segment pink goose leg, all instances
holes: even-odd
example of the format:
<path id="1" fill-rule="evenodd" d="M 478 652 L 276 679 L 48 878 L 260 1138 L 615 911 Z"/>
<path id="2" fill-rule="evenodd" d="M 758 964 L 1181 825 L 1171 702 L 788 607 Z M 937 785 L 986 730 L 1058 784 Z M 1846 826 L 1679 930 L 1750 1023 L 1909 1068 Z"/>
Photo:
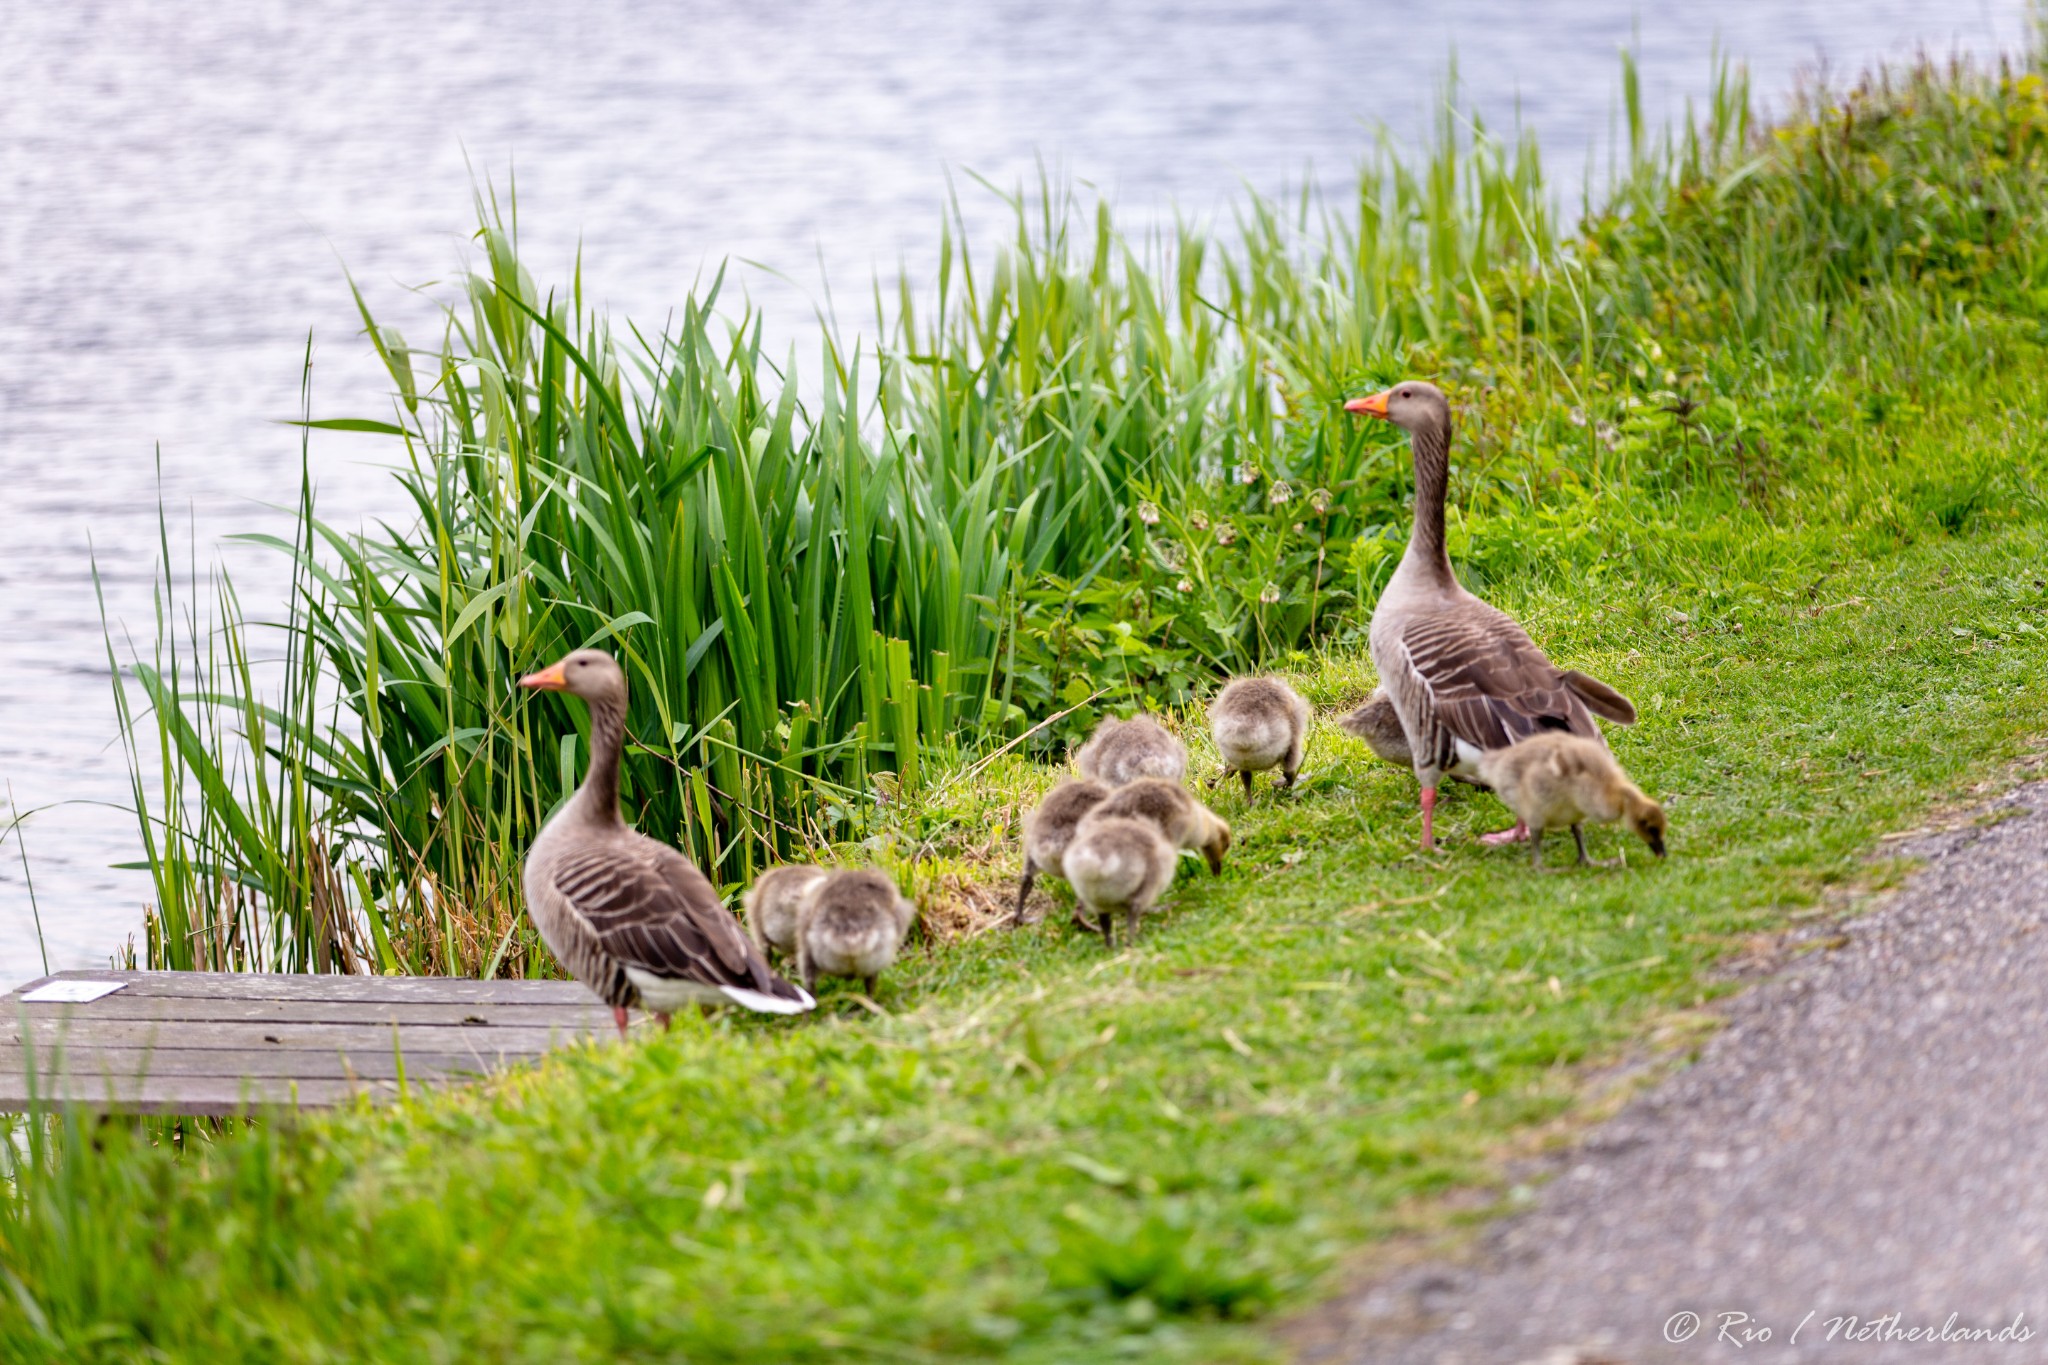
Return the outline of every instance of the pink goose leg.
<path id="1" fill-rule="evenodd" d="M 622 1040 L 627 1036 L 628 1011 L 623 1007 L 614 1007 L 613 1014 L 616 1027 Z"/>
<path id="2" fill-rule="evenodd" d="M 1426 786 L 1421 789 L 1421 802 L 1423 825 L 1421 847 L 1423 852 L 1435 852 L 1433 833 L 1433 817 L 1437 794 L 1436 787 Z"/>
<path id="3" fill-rule="evenodd" d="M 1491 832 L 1481 836 L 1481 842 L 1492 845 L 1514 843 L 1527 841 L 1529 834 L 1528 828 L 1525 822 L 1518 820 L 1513 829 Z"/>

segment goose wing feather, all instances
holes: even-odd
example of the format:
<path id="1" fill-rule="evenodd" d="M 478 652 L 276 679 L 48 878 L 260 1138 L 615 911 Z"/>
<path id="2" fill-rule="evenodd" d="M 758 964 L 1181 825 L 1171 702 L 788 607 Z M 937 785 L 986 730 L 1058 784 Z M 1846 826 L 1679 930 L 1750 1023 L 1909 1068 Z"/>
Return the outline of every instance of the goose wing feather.
<path id="1" fill-rule="evenodd" d="M 1598 739 L 1598 728 L 1567 679 L 1511 617 L 1476 599 L 1469 599 L 1456 610 L 1418 614 L 1405 622 L 1398 638 L 1409 670 L 1437 723 L 1447 734 L 1480 750 L 1503 748 L 1538 731 L 1560 729 Z"/>
<path id="2" fill-rule="evenodd" d="M 561 858 L 552 869 L 552 884 L 563 905 L 609 957 L 657 976 L 714 986 L 732 986 L 782 997 L 792 989 L 773 973 L 720 902 L 707 879 L 678 852 L 654 841 L 636 838 L 579 849 Z"/>

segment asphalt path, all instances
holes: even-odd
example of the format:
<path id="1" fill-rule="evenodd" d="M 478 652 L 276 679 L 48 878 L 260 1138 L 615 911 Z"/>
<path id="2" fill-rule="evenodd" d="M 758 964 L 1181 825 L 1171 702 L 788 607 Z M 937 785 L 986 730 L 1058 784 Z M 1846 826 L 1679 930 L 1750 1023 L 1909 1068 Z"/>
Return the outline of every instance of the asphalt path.
<path id="1" fill-rule="evenodd" d="M 2048 931 L 2048 781 L 2016 788 L 1953 828 L 1896 846 L 1927 864 L 1860 918 L 1828 929 L 1778 975 L 1727 1004 L 1728 1023 L 1692 1065 L 1650 1090 L 1557 1161 L 1530 1211 L 1500 1222 L 1469 1260 L 1410 1266 L 1312 1314 L 1295 1336 L 1300 1360 L 1325 1365 L 1649 1365 L 1697 1361 L 2048 1362 Z"/>

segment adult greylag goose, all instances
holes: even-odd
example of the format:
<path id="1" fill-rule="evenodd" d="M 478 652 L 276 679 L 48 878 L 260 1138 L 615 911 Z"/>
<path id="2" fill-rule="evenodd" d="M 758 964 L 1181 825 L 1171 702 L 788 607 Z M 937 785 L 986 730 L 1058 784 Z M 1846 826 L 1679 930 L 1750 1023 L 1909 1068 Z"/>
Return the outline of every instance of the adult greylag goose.
<path id="1" fill-rule="evenodd" d="M 906 933 L 917 913 L 915 905 L 900 894 L 892 878 L 877 870 L 835 870 L 810 888 L 799 907 L 796 933 L 798 970 L 807 988 L 815 990 L 819 974 L 861 978 L 870 999 L 875 995 L 877 976 L 895 961 Z"/>
<path id="2" fill-rule="evenodd" d="M 756 879 L 742 900 L 748 930 L 758 949 L 766 956 L 771 947 L 787 955 L 795 955 L 798 912 L 805 895 L 827 875 L 824 869 L 805 864 L 789 864 L 769 869 Z"/>
<path id="3" fill-rule="evenodd" d="M 583 699 L 589 706 L 591 762 L 583 783 L 533 840 L 522 869 L 528 912 L 543 939 L 569 972 L 611 1005 L 622 1037 L 629 1007 L 641 1004 L 664 1020 L 686 1004 L 733 1004 L 764 1013 L 797 1013 L 814 1008 L 813 996 L 776 975 L 718 898 L 708 879 L 678 851 L 627 827 L 618 814 L 618 777 L 627 708 L 627 682 L 616 660 L 601 651 L 582 649 L 519 681 L 522 687 L 566 692 Z"/>
<path id="4" fill-rule="evenodd" d="M 1201 851 L 1213 875 L 1220 875 L 1224 854 L 1228 851 L 1233 836 L 1229 825 L 1182 785 L 1157 778 L 1145 778 L 1122 786 L 1087 813 L 1080 825 L 1084 829 L 1097 819 L 1134 818 L 1150 821 L 1170 843 L 1180 850 Z"/>
<path id="5" fill-rule="evenodd" d="M 1292 788 L 1300 768 L 1311 717 L 1310 704 L 1282 680 L 1269 677 L 1233 678 L 1209 706 L 1210 731 L 1224 765 L 1224 777 L 1236 771 L 1242 778 L 1246 798 L 1251 796 L 1253 773 L 1279 768 L 1281 785 Z"/>
<path id="6" fill-rule="evenodd" d="M 1553 731 L 1536 735 L 1504 749 L 1486 751 L 1478 762 L 1480 773 L 1530 830 L 1531 864 L 1542 870 L 1541 839 L 1546 831 L 1569 826 L 1575 838 L 1580 866 L 1589 863 L 1582 827 L 1585 822 L 1605 823 L 1620 820 L 1658 857 L 1664 857 L 1668 824 L 1663 808 L 1630 781 L 1606 747 L 1583 737 Z"/>
<path id="7" fill-rule="evenodd" d="M 1604 744 L 1593 713 L 1622 724 L 1634 723 L 1636 711 L 1622 694 L 1582 673 L 1559 669 L 1512 618 L 1461 588 L 1445 549 L 1444 524 L 1451 422 L 1448 404 L 1440 389 L 1423 381 L 1405 381 L 1381 393 L 1348 401 L 1344 410 L 1392 422 L 1410 433 L 1416 479 L 1415 511 L 1409 546 L 1374 610 L 1369 650 L 1405 733 L 1421 789 L 1424 851 L 1434 850 L 1433 819 L 1437 784 L 1445 774 L 1476 777 L 1479 755 L 1544 731 L 1570 732 Z M 1489 841 L 1525 838 L 1521 823 Z"/>
<path id="8" fill-rule="evenodd" d="M 1125 721 L 1107 717 L 1074 755 L 1075 766 L 1084 777 L 1096 779 L 1114 787 L 1148 776 L 1178 782 L 1185 778 L 1188 754 L 1182 742 L 1152 718 L 1142 714 Z"/>
<path id="9" fill-rule="evenodd" d="M 1045 871 L 1060 876 L 1065 852 L 1084 816 L 1110 795 L 1110 788 L 1092 779 L 1066 780 L 1055 786 L 1023 820 L 1024 867 L 1013 922 L 1022 923 L 1028 897 L 1037 875 Z"/>

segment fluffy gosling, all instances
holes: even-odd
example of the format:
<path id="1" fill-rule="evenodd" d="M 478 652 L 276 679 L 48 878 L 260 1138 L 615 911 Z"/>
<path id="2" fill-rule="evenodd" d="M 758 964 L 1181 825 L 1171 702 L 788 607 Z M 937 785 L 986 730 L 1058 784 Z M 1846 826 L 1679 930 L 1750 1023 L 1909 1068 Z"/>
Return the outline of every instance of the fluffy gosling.
<path id="1" fill-rule="evenodd" d="M 826 876 L 825 870 L 809 865 L 795 864 L 774 867 L 763 873 L 744 895 L 743 904 L 747 928 L 757 948 L 766 956 L 771 947 L 786 955 L 795 954 L 799 908 L 805 895 Z"/>
<path id="2" fill-rule="evenodd" d="M 1107 948 L 1114 950 L 1114 915 L 1121 910 L 1125 918 L 1127 941 L 1135 942 L 1141 915 L 1149 910 L 1173 877 L 1178 854 L 1149 820 L 1117 816 L 1085 820 L 1063 857 L 1063 868 L 1080 901 L 1094 916 Z"/>
<path id="3" fill-rule="evenodd" d="M 1364 741 L 1380 759 L 1407 770 L 1414 769 L 1413 755 L 1398 716 L 1384 688 L 1378 688 L 1354 711 L 1334 720 L 1338 728 Z"/>
<path id="4" fill-rule="evenodd" d="M 813 991 L 819 974 L 862 979 L 869 997 L 875 995 L 877 975 L 894 962 L 909 927 L 917 913 L 915 905 L 900 895 L 892 878 L 876 870 L 850 870 L 831 872 L 812 886 L 800 905 L 797 929 L 797 964 L 799 973 Z"/>
<path id="5" fill-rule="evenodd" d="M 1073 757 L 1080 774 L 1117 787 L 1147 776 L 1178 782 L 1185 778 L 1188 754 L 1182 742 L 1149 716 L 1139 715 L 1127 721 L 1105 718 Z"/>
<path id="6" fill-rule="evenodd" d="M 1224 857 L 1233 839 L 1230 826 L 1181 785 L 1161 779 L 1141 779 L 1118 789 L 1090 811 L 1083 825 L 1096 820 L 1121 817 L 1147 820 L 1156 826 L 1168 842 L 1179 849 L 1201 851 L 1212 873 L 1220 875 Z"/>
<path id="7" fill-rule="evenodd" d="M 1646 843 L 1654 856 L 1665 857 L 1666 818 L 1663 810 L 1628 779 L 1607 749 L 1593 740 L 1560 732 L 1543 732 L 1506 748 L 1487 751 L 1479 757 L 1479 775 L 1528 826 L 1532 866 L 1544 871 L 1541 860 L 1541 841 L 1545 831 L 1569 825 L 1577 843 L 1579 866 L 1589 863 L 1581 824 L 1620 820 Z"/>
<path id="8" fill-rule="evenodd" d="M 1013 922 L 1022 923 L 1027 898 L 1040 871 L 1062 876 L 1062 859 L 1081 819 L 1110 795 L 1109 787 L 1091 779 L 1066 780 L 1055 786 L 1023 820 L 1024 867 Z"/>
<path id="9" fill-rule="evenodd" d="M 1209 714 L 1212 737 L 1224 764 L 1224 779 L 1233 771 L 1241 775 L 1247 799 L 1251 795 L 1253 773 L 1279 768 L 1281 786 L 1293 787 L 1301 764 L 1311 716 L 1310 705 L 1283 680 L 1267 677 L 1232 679 L 1210 705 Z"/>

